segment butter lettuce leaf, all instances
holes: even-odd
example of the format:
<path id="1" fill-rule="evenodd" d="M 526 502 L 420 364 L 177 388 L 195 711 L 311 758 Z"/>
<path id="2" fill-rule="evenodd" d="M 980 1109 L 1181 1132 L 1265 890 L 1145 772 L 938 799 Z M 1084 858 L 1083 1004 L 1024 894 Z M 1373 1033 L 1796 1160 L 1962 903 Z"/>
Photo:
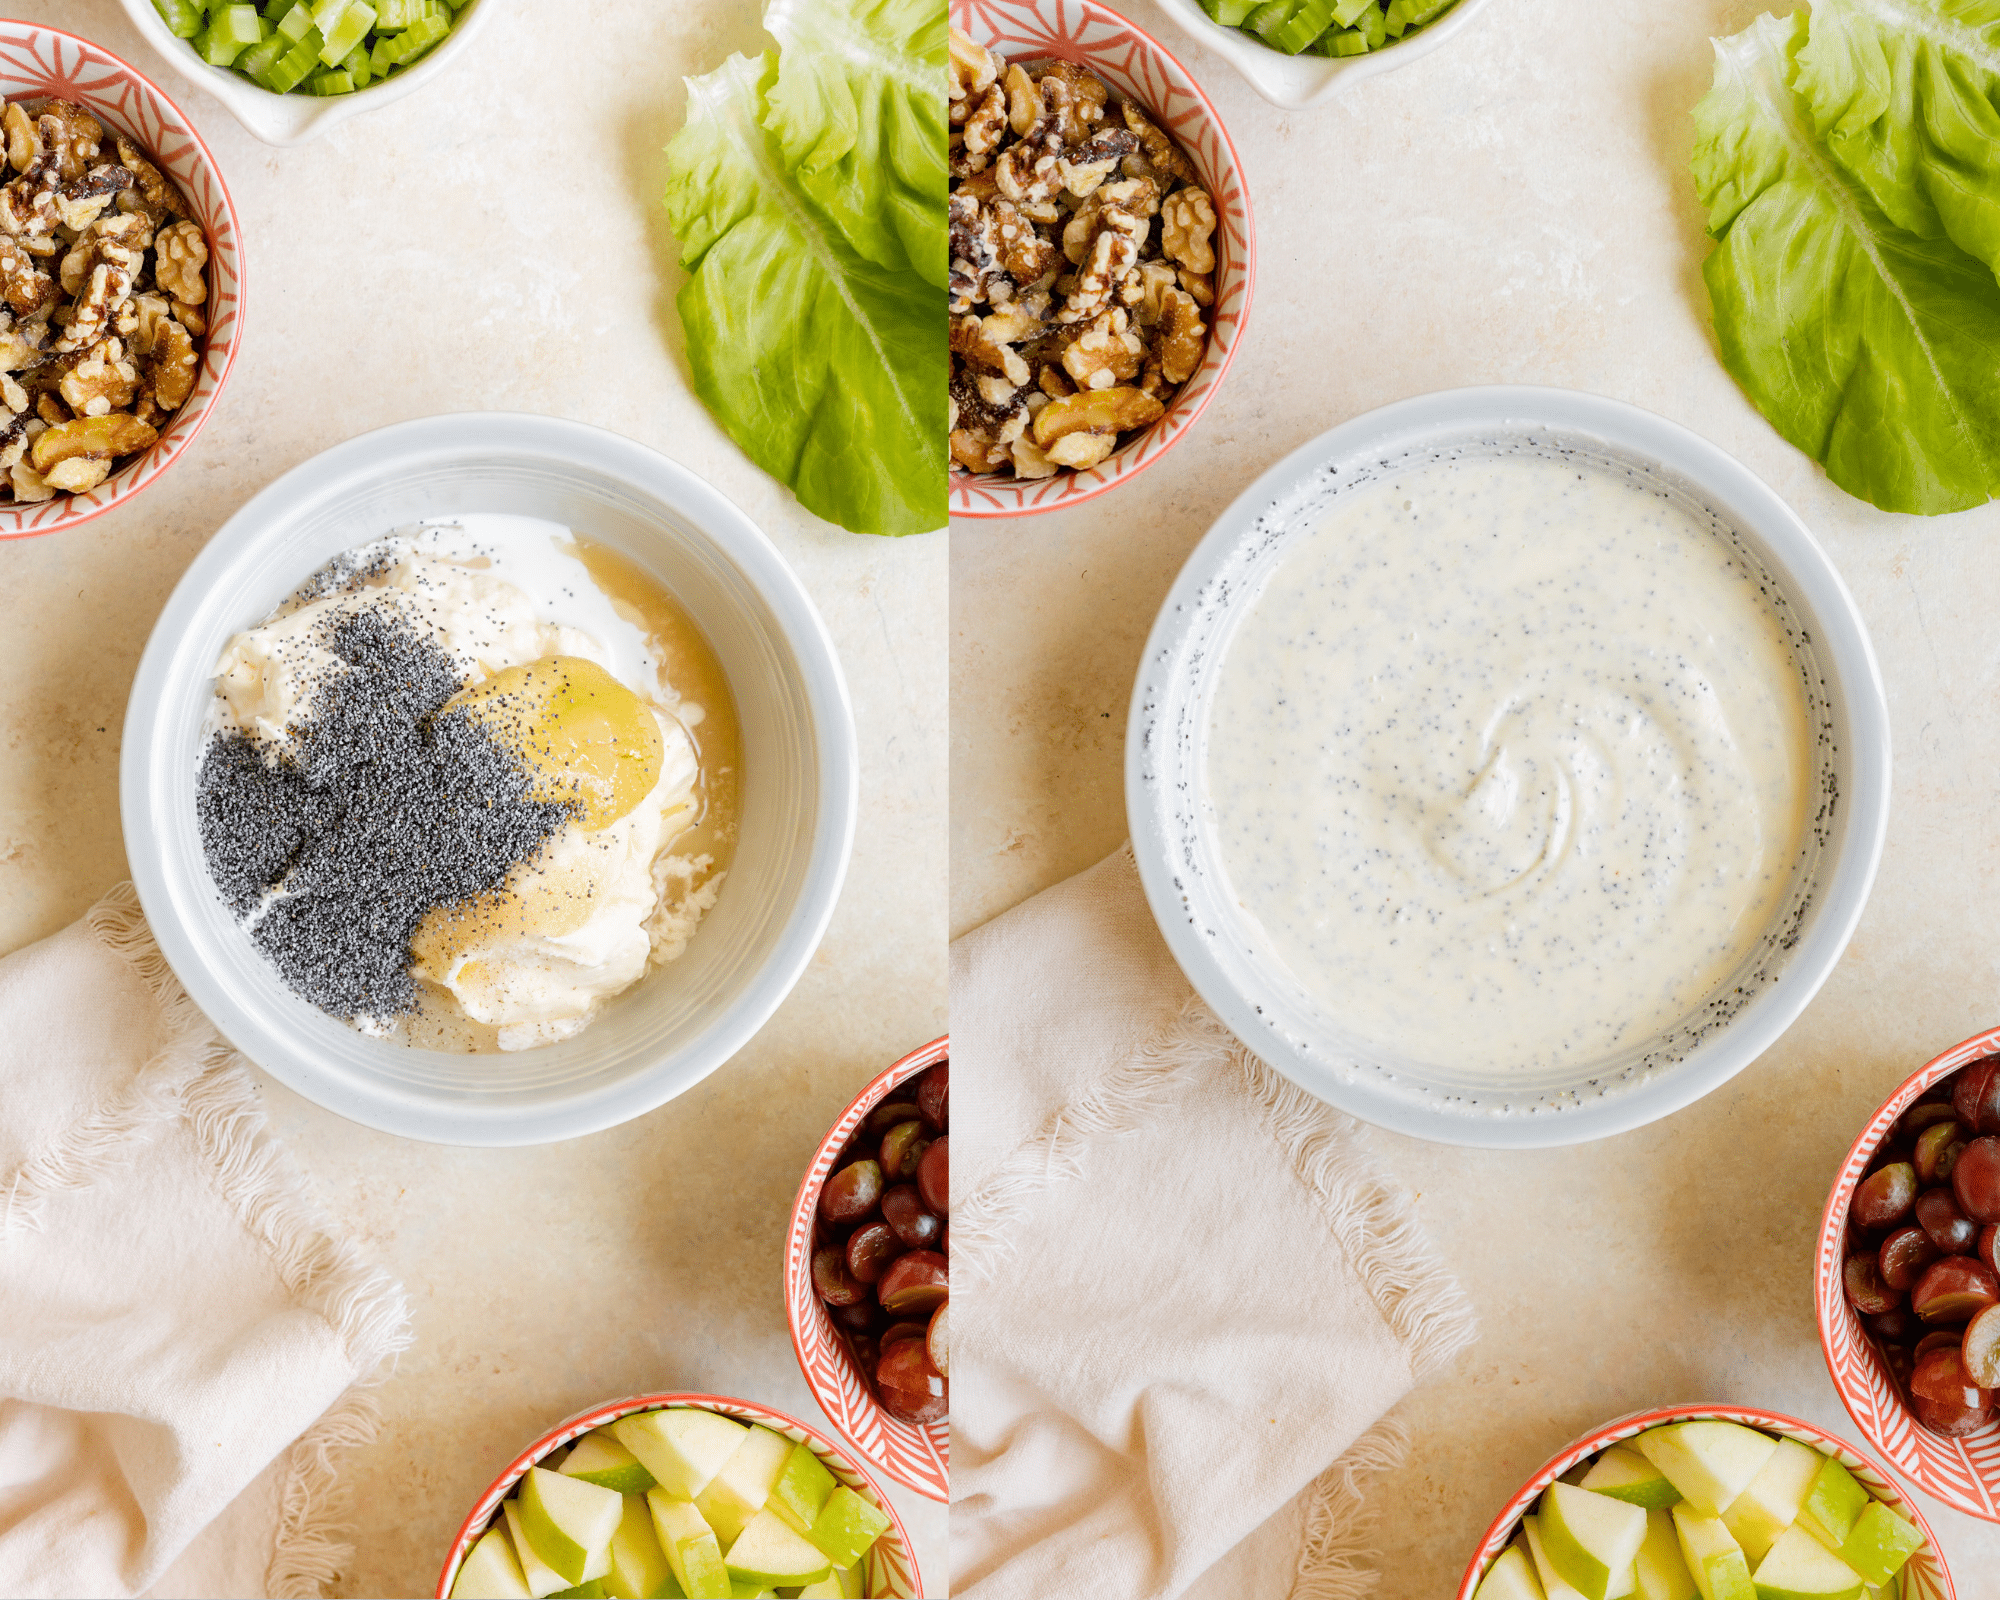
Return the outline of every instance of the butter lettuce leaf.
<path id="1" fill-rule="evenodd" d="M 754 60 L 737 55 L 706 77 L 688 80 L 687 124 L 668 145 L 667 208 L 689 279 L 677 298 L 696 390 L 719 422 L 760 467 L 791 486 L 801 503 L 818 515 L 858 533 L 905 534 L 940 528 L 946 520 L 947 313 L 945 295 L 908 270 L 892 269 L 866 258 L 813 202 L 766 122 L 770 94 L 781 73 L 775 52 Z"/>
<path id="2" fill-rule="evenodd" d="M 781 45 L 778 80 L 770 95 L 767 119 L 801 185 L 862 256 L 885 267 L 908 267 L 940 289 L 949 281 L 944 220 L 947 198 L 947 9 L 936 0 L 771 0 L 763 24 Z"/>
<path id="3" fill-rule="evenodd" d="M 1808 41 L 1799 52 L 1798 86 L 1831 153 L 1897 226 L 1926 237 L 1946 236 L 1963 250 L 2000 272 L 2000 0 L 1814 0 Z"/>
<path id="4" fill-rule="evenodd" d="M 1780 434 L 1823 464 L 1835 484 L 1885 510 L 1928 514 L 1976 507 L 2000 491 L 2000 285 L 1987 267 L 1942 236 L 1930 237 L 1899 225 L 1830 152 L 1797 85 L 1799 51 L 1807 38 L 1804 13 L 1791 18 L 1761 17 L 1743 33 L 1718 42 L 1714 85 L 1695 110 L 1694 174 L 1717 243 L 1703 267 L 1725 365 Z"/>

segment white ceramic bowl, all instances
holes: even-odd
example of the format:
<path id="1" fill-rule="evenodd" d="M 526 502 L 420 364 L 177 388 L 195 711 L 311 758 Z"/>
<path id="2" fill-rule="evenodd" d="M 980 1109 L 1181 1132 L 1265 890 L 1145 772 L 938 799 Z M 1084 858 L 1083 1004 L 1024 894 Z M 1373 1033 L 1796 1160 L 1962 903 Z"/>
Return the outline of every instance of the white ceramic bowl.
<path id="1" fill-rule="evenodd" d="M 1313 1094 L 1361 1118 L 1414 1136 L 1467 1145 L 1538 1147 L 1579 1142 L 1636 1127 L 1692 1103 L 1748 1065 L 1798 1016 L 1836 964 L 1861 914 L 1881 855 L 1890 792 L 1889 726 L 1882 682 L 1864 625 L 1839 575 L 1803 523 L 1775 493 L 1725 452 L 1676 424 L 1622 403 L 1580 393 L 1523 386 L 1450 391 L 1394 404 L 1343 424 L 1286 457 L 1229 505 L 1186 563 L 1161 609 L 1143 655 L 1127 726 L 1126 793 L 1131 838 L 1152 913 L 1187 978 L 1244 1044 Z M 1289 543 L 1289 531 L 1316 518 L 1341 487 L 1368 480 L 1375 467 L 1470 443 L 1574 449 L 1648 476 L 1732 539 L 1752 569 L 1764 572 L 1803 644 L 1821 813 L 1789 895 L 1760 944 L 1718 992 L 1734 992 L 1721 1020 L 1676 1029 L 1565 1079 L 1502 1090 L 1468 1073 L 1415 1067 L 1352 1041 L 1285 970 L 1227 885 L 1206 811 L 1206 723 L 1214 676 L 1236 623 Z"/>
<path id="2" fill-rule="evenodd" d="M 540 1144 L 593 1132 L 655 1108 L 726 1062 L 770 1016 L 795 983 L 824 934 L 850 855 L 858 797 L 852 712 L 835 650 L 805 591 L 771 543 L 738 509 L 692 473 L 639 444 L 579 423 L 522 415 L 468 414 L 403 423 L 338 445 L 279 479 L 230 518 L 188 570 L 159 619 L 138 669 L 126 722 L 121 777 L 122 821 L 134 879 L 159 946 L 194 1000 L 236 1046 L 273 1076 L 318 1103 L 375 1129 L 436 1142 L 484 1145 Z M 718 901 L 681 957 L 610 1002 L 584 1033 L 558 1044 L 498 1057 L 413 1050 L 359 1034 L 292 994 L 230 915 L 211 884 L 198 839 L 194 781 L 216 660 L 230 635 L 259 621 L 329 556 L 420 518 L 494 510 L 558 521 L 625 554 L 669 587 L 709 636 L 736 696 L 743 738 L 743 808 L 737 854 Z"/>
<path id="3" fill-rule="evenodd" d="M 1197 0 L 1157 0 L 1160 7 L 1183 32 L 1224 56 L 1267 101 L 1288 109 L 1302 109 L 1327 103 L 1370 77 L 1401 67 L 1444 45 L 1466 30 L 1490 0 L 1461 0 L 1434 23 L 1376 51 L 1354 57 L 1330 58 L 1307 54 L 1290 56 L 1267 46 L 1241 29 L 1221 26 L 1206 14 Z M 145 0 L 125 0 L 129 7 Z"/>
<path id="4" fill-rule="evenodd" d="M 164 60 L 198 87 L 218 99 L 255 137 L 275 146 L 290 146 L 309 142 L 345 120 L 397 100 L 432 81 L 470 48 L 474 35 L 485 25 L 501 0 L 474 0 L 460 12 L 448 37 L 407 70 L 346 95 L 322 97 L 299 92 L 277 94 L 229 70 L 204 63 L 189 41 L 174 37 L 151 0 L 121 0 L 131 22 Z"/>

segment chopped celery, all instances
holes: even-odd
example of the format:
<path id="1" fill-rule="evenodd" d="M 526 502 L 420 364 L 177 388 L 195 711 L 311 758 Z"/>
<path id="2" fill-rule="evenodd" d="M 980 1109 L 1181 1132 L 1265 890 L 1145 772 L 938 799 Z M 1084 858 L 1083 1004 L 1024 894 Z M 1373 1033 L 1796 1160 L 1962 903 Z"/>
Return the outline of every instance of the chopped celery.
<path id="1" fill-rule="evenodd" d="M 373 79 L 374 75 L 367 46 L 359 43 L 340 64 L 341 69 L 349 73 L 357 89 L 366 87 Z"/>
<path id="2" fill-rule="evenodd" d="M 352 0 L 334 23 L 332 31 L 328 32 L 320 56 L 321 63 L 330 69 L 336 68 L 346 55 L 364 39 L 375 23 L 377 13 L 363 0 Z"/>
<path id="3" fill-rule="evenodd" d="M 279 93 L 287 93 L 303 81 L 318 65 L 318 55 L 323 42 L 317 30 L 309 27 L 307 34 L 264 73 L 260 80 L 267 88 Z"/>
<path id="4" fill-rule="evenodd" d="M 1223 26 L 1234 27 L 1241 25 L 1255 7 L 1258 0 L 1201 0 L 1204 9 L 1212 19 Z"/>
<path id="5" fill-rule="evenodd" d="M 226 67 L 232 65 L 244 47 L 239 42 L 219 36 L 212 26 L 200 31 L 191 42 L 203 61 L 211 66 Z"/>
<path id="6" fill-rule="evenodd" d="M 1365 38 L 1358 30 L 1349 29 L 1330 33 L 1321 42 L 1321 53 L 1336 57 L 1349 57 L 1369 53 Z"/>
<path id="7" fill-rule="evenodd" d="M 278 34 L 294 44 L 314 30 L 309 7 L 302 3 L 293 7 L 278 20 L 276 28 Z"/>
<path id="8" fill-rule="evenodd" d="M 399 31 L 412 25 L 424 15 L 423 0 L 382 0 L 378 10 L 377 28 L 384 31 Z"/>
<path id="9" fill-rule="evenodd" d="M 1269 34 L 1266 41 L 1274 47 L 1292 56 L 1301 53 L 1327 30 L 1332 17 L 1332 0 L 1304 0 L 1298 11 Z"/>
<path id="10" fill-rule="evenodd" d="M 155 8 L 174 36 L 178 38 L 191 39 L 201 32 L 204 20 L 202 11 L 189 0 L 152 0 Z"/>
<path id="11" fill-rule="evenodd" d="M 236 69 L 254 80 L 261 80 L 261 76 L 283 55 L 291 44 L 280 35 L 273 33 L 268 39 L 247 49 L 235 62 Z"/>
<path id="12" fill-rule="evenodd" d="M 1392 4 L 1385 13 L 1385 30 L 1388 37 L 1393 39 L 1402 37 L 1409 25 L 1408 18 Z"/>
<path id="13" fill-rule="evenodd" d="M 1386 19 L 1384 13 L 1378 8 L 1371 6 L 1362 14 L 1360 30 L 1370 51 L 1381 48 L 1386 40 Z"/>
<path id="14" fill-rule="evenodd" d="M 209 29 L 216 38 L 228 40 L 240 46 L 258 44 L 267 36 L 268 30 L 252 4 L 237 3 L 213 7 Z"/>
<path id="15" fill-rule="evenodd" d="M 1457 0 L 1262 0 L 1200 0 L 1204 10 L 1218 22 L 1253 34 L 1271 47 L 1294 55 L 1304 51 L 1328 57 L 1351 57 L 1384 48 L 1448 13 Z M 1324 14 L 1325 21 L 1318 28 L 1313 25 Z"/>
<path id="16" fill-rule="evenodd" d="M 1425 25 L 1432 21 L 1450 7 L 1454 0 L 1408 0 L 1408 8 L 1412 27 Z"/>
<path id="17" fill-rule="evenodd" d="M 309 93 L 320 96 L 331 96 L 353 93 L 356 87 L 353 76 L 344 70 L 322 70 L 311 77 L 306 85 Z"/>
<path id="18" fill-rule="evenodd" d="M 1246 30 L 1253 32 L 1260 38 L 1268 42 L 1273 32 L 1301 8 L 1303 0 L 1266 0 L 1251 12 L 1243 25 Z"/>
<path id="19" fill-rule="evenodd" d="M 1332 22 L 1342 28 L 1352 27 L 1363 10 L 1373 8 L 1376 0 L 1338 0 L 1332 9 Z"/>
<path id="20" fill-rule="evenodd" d="M 396 36 L 390 43 L 389 66 L 405 65 L 416 59 L 446 37 L 451 29 L 449 21 L 430 15 Z"/>

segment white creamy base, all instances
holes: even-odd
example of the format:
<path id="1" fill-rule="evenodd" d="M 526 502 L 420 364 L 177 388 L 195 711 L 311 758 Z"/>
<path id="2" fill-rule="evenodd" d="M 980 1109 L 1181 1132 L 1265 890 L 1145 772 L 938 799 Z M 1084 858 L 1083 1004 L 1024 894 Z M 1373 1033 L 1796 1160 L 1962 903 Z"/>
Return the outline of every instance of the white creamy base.
<path id="1" fill-rule="evenodd" d="M 560 547 L 572 537 L 561 525 L 524 517 L 478 514 L 401 531 L 356 553 L 365 561 L 379 552 L 393 563 L 362 592 L 327 595 L 231 639 L 217 668 L 215 727 L 235 727 L 275 748 L 325 676 L 346 668 L 313 639 L 341 615 L 386 601 L 450 652 L 471 686 L 505 669 L 557 654 L 592 659 L 652 706 L 664 740 L 661 776 L 638 808 L 592 834 L 570 824 L 508 880 L 511 888 L 554 877 L 589 896 L 590 911 L 579 927 L 558 934 L 500 939 L 465 950 L 446 972 L 432 975 L 471 1020 L 496 1027 L 502 1050 L 523 1049 L 571 1036 L 587 1025 L 600 1003 L 635 984 L 651 966 L 677 958 L 722 884 L 707 856 L 678 857 L 668 848 L 696 816 L 700 762 L 688 729 L 703 720 L 703 707 L 684 702 L 661 670 L 642 630 L 617 612 L 581 562 Z M 363 1020 L 364 1032 L 394 1031 L 384 1023 Z"/>
<path id="2" fill-rule="evenodd" d="M 1347 1032 L 1410 1061 L 1497 1074 L 1602 1058 L 1653 1038 L 1691 1013 L 1754 947 L 1785 896 L 1803 839 L 1810 767 L 1804 677 L 1779 618 L 1728 545 L 1641 479 L 1585 463 L 1509 453 L 1419 464 L 1338 497 L 1321 525 L 1296 537 L 1242 619 L 1221 663 L 1207 731 L 1207 801 L 1230 885 L 1296 979 Z"/>

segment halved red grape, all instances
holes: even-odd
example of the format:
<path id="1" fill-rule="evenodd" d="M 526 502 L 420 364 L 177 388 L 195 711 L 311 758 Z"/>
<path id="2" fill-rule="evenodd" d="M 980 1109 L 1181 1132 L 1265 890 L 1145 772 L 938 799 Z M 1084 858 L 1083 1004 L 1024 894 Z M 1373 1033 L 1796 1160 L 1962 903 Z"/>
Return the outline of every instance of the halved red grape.
<path id="1" fill-rule="evenodd" d="M 949 1211 L 948 1140 L 947 1136 L 935 1139 L 924 1154 L 918 1166 L 917 1179 L 920 1191 L 927 1204 L 941 1216 Z"/>
<path id="2" fill-rule="evenodd" d="M 1974 1409 L 1932 1401 L 1913 1395 L 1910 1402 L 1912 1413 L 1920 1424 L 1933 1433 L 1945 1438 L 1962 1438 L 1977 1432 L 1993 1419 L 1993 1411 Z"/>
<path id="3" fill-rule="evenodd" d="M 1909 1291 L 1928 1267 L 1942 1255 L 1921 1227 L 1909 1226 L 1892 1233 L 1883 1243 L 1878 1254 L 1881 1275 L 1891 1288 L 1901 1291 Z"/>
<path id="4" fill-rule="evenodd" d="M 2000 1136 L 1987 1135 L 1970 1141 L 1962 1148 L 1952 1172 L 1952 1189 L 1960 1208 L 1974 1221 L 1984 1224 L 2000 1224 Z"/>
<path id="5" fill-rule="evenodd" d="M 1938 1347 L 1958 1347 L 1963 1341 L 1963 1328 L 1950 1328 L 1929 1331 L 1916 1343 L 1913 1354 L 1919 1361 Z"/>
<path id="6" fill-rule="evenodd" d="M 1878 1259 L 1873 1254 L 1857 1254 L 1846 1261 L 1843 1274 L 1844 1287 L 1851 1305 L 1861 1315 L 1876 1315 L 1890 1310 L 1902 1302 L 1902 1293 L 1890 1287 L 1882 1276 Z"/>
<path id="7" fill-rule="evenodd" d="M 2000 1226 L 1988 1225 L 1978 1230 L 1974 1248 L 1970 1254 L 1994 1269 L 2000 1275 Z"/>
<path id="8" fill-rule="evenodd" d="M 1881 1343 L 1907 1344 L 1915 1342 L 1923 1333 L 1923 1326 L 1906 1305 L 1900 1305 L 1888 1311 L 1863 1318 L 1864 1325 L 1871 1336 Z"/>
<path id="9" fill-rule="evenodd" d="M 815 1252 L 812 1262 L 812 1273 L 815 1289 L 823 1301 L 832 1306 L 844 1307 L 854 1304 L 867 1296 L 867 1287 L 854 1278 L 847 1268 L 844 1253 L 840 1248 L 829 1248 Z"/>
<path id="10" fill-rule="evenodd" d="M 1851 1218 L 1862 1228 L 1881 1229 L 1897 1226 L 1910 1214 L 1919 1190 L 1914 1167 L 1907 1162 L 1895 1162 L 1869 1175 L 1857 1187 L 1851 1206 Z"/>
<path id="11" fill-rule="evenodd" d="M 892 1181 L 899 1182 L 914 1178 L 917 1166 L 929 1142 L 921 1121 L 912 1119 L 891 1128 L 883 1137 L 881 1161 L 883 1170 Z"/>
<path id="12" fill-rule="evenodd" d="M 948 1377 L 948 1303 L 939 1306 L 931 1319 L 927 1334 L 927 1352 L 934 1367 L 940 1374 Z M 1996 1328 L 1996 1334 L 2000 1334 L 2000 1328 Z"/>
<path id="13" fill-rule="evenodd" d="M 1910 1304 L 1919 1317 L 1931 1325 L 1964 1323 L 1985 1307 L 2000 1302 L 2000 1275 L 1969 1256 L 1944 1256 L 1927 1269 L 1910 1294 Z"/>
<path id="14" fill-rule="evenodd" d="M 933 1130 L 944 1131 L 948 1126 L 948 1061 L 941 1061 L 926 1071 L 919 1080 L 916 1101 L 921 1117 Z"/>
<path id="15" fill-rule="evenodd" d="M 1991 1391 L 1975 1383 L 1969 1376 L 1963 1363 L 1962 1346 L 1953 1344 L 1938 1347 L 1918 1358 L 1909 1383 L 1911 1395 L 1939 1402 L 1950 1403 L 1973 1409 L 1983 1409 L 1992 1404 L 1993 1398 Z"/>
<path id="16" fill-rule="evenodd" d="M 1962 1349 L 1962 1362 L 1969 1380 L 1987 1391 L 2000 1389 L 2000 1306 L 1995 1306 L 1978 1313 L 1966 1327 Z"/>
<path id="17" fill-rule="evenodd" d="M 1974 1062 L 1959 1071 L 1953 1084 L 1952 1102 L 1957 1116 L 1971 1134 L 2000 1134 L 2000 1057 L 1990 1056 Z"/>
<path id="18" fill-rule="evenodd" d="M 882 1200 L 883 1217 L 906 1247 L 914 1249 L 935 1249 L 943 1233 L 943 1219 L 927 1207 L 914 1184 L 899 1184 L 886 1191 Z"/>
<path id="19" fill-rule="evenodd" d="M 1912 1160 L 1920 1185 L 1927 1188 L 1948 1183 L 1964 1141 L 1964 1132 L 1955 1118 L 1934 1124 L 1923 1131 L 1916 1140 Z"/>
<path id="20" fill-rule="evenodd" d="M 1913 1208 L 1914 1218 L 1941 1252 L 1950 1255 L 1967 1254 L 1973 1250 L 1979 1234 L 1978 1225 L 1966 1217 L 1948 1189 L 1933 1189 L 1920 1194 Z"/>
<path id="21" fill-rule="evenodd" d="M 904 1097 L 884 1102 L 872 1110 L 867 1119 L 866 1127 L 879 1136 L 902 1123 L 919 1119 L 920 1113 L 917 1104 L 909 1097 L 906 1090 Z"/>
<path id="22" fill-rule="evenodd" d="M 857 1230 L 847 1241 L 845 1260 L 848 1271 L 863 1284 L 873 1285 L 879 1282 L 892 1262 L 902 1254 L 904 1247 L 886 1222 L 875 1222 Z"/>
<path id="23" fill-rule="evenodd" d="M 823 1185 L 819 1207 L 822 1217 L 832 1224 L 845 1225 L 859 1221 L 875 1209 L 885 1188 L 883 1169 L 876 1160 L 863 1159 L 832 1173 Z"/>
<path id="24" fill-rule="evenodd" d="M 922 1339 L 926 1334 L 927 1326 L 924 1322 L 905 1320 L 895 1322 L 883 1331 L 879 1340 L 880 1348 L 886 1352 L 892 1345 L 906 1339 Z"/>
<path id="25" fill-rule="evenodd" d="M 1954 1120 L 1957 1114 L 1947 1098 L 1940 1101 L 1923 1101 L 1911 1106 L 1902 1116 L 1897 1126 L 1904 1136 L 1913 1139 L 1929 1127 L 1939 1122 Z"/>
<path id="26" fill-rule="evenodd" d="M 913 1251 L 901 1256 L 892 1263 L 877 1285 L 877 1298 L 893 1317 L 926 1317 L 947 1298 L 948 1266 L 945 1256 L 929 1251 Z"/>
<path id="27" fill-rule="evenodd" d="M 907 1339 L 884 1350 L 876 1369 L 877 1393 L 885 1408 L 904 1420 L 921 1424 L 941 1420 L 949 1410 L 945 1379 L 930 1364 L 924 1339 Z"/>
<path id="28" fill-rule="evenodd" d="M 850 1333 L 863 1333 L 870 1332 L 881 1315 L 879 1305 L 870 1298 L 863 1298 L 853 1303 L 832 1308 L 830 1314 L 835 1323 Z"/>

